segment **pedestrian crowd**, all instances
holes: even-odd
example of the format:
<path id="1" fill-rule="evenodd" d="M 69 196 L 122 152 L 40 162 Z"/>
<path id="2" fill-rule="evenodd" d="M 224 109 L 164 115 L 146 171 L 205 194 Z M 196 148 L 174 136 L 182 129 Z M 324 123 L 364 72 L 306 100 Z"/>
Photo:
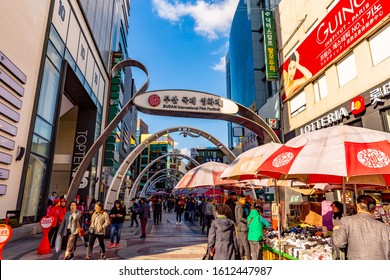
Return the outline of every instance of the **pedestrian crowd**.
<path id="1" fill-rule="evenodd" d="M 249 195 L 241 195 L 231 192 L 228 199 L 224 202 L 218 202 L 211 198 L 185 196 L 159 195 L 146 198 L 133 198 L 129 209 L 130 219 L 130 227 L 141 227 L 141 239 L 146 239 L 146 225 L 149 218 L 153 219 L 153 225 L 157 227 L 162 223 L 164 213 L 175 212 L 176 221 L 165 220 L 169 223 L 174 223 L 178 226 L 187 221 L 188 225 L 199 225 L 203 234 L 207 235 L 207 252 L 204 259 L 225 260 L 262 260 L 264 238 L 271 227 L 270 223 L 263 217 L 263 200 L 254 199 Z M 53 222 L 48 236 L 51 247 L 65 251 L 64 260 L 74 259 L 77 239 L 81 237 L 87 250 L 85 259 L 91 259 L 95 241 L 98 240 L 100 251 L 100 260 L 104 260 L 106 250 L 104 242 L 104 237 L 109 236 L 110 240 L 109 249 L 120 247 L 121 234 L 126 214 L 126 208 L 119 200 L 115 201 L 114 205 L 109 211 L 105 210 L 102 202 L 92 199 L 88 205 L 83 202 L 71 201 L 67 208 L 67 200 L 53 192 L 48 201 L 47 215 L 53 217 Z M 390 227 L 375 216 L 376 200 L 368 195 L 361 195 L 356 200 L 357 211 L 348 216 L 343 215 L 343 204 L 337 201 L 331 204 L 333 216 L 332 222 L 333 232 L 331 240 L 335 259 L 366 260 L 390 260 Z"/>

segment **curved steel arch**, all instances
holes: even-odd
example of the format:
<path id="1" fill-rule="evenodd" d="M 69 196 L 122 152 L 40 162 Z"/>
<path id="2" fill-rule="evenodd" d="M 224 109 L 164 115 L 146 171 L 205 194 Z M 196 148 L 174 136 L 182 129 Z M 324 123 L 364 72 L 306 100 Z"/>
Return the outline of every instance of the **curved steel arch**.
<path id="1" fill-rule="evenodd" d="M 155 184 L 155 183 L 160 182 L 165 179 L 168 179 L 168 175 L 164 174 L 162 175 L 161 175 L 152 181 L 147 181 L 150 182 L 147 187 L 147 189 L 142 189 L 140 193 L 140 197 L 145 196 L 147 192 L 151 190 Z M 171 177 L 169 178 L 173 178 L 179 181 L 180 179 L 180 177 L 174 175 L 170 175 Z"/>
<path id="2" fill-rule="evenodd" d="M 117 193 L 122 183 L 125 176 L 126 172 L 134 161 L 150 143 L 156 140 L 166 134 L 174 132 L 194 132 L 200 135 L 209 140 L 219 148 L 227 157 L 230 163 L 235 159 L 235 155 L 223 144 L 214 137 L 206 132 L 196 128 L 186 127 L 181 126 L 179 127 L 175 127 L 162 130 L 150 136 L 134 148 L 132 151 L 125 159 L 119 167 L 113 178 L 108 190 L 106 198 L 104 204 L 106 209 L 109 209 L 114 206 L 114 202 L 117 196 Z M 135 197 L 136 192 L 136 188 L 132 187 L 130 193 L 130 200 Z"/>
<path id="3" fill-rule="evenodd" d="M 153 190 L 153 188 L 155 185 L 155 184 L 164 180 L 166 180 L 169 178 L 165 175 L 161 175 L 161 176 L 157 178 L 151 183 L 150 184 L 147 190 L 146 189 L 145 196 L 147 192 Z M 180 178 L 175 176 L 171 177 L 176 180 L 179 180 Z"/>
<path id="4" fill-rule="evenodd" d="M 147 191 L 149 186 L 149 182 L 152 182 L 156 176 L 164 172 L 172 171 L 177 172 L 184 176 L 184 173 L 177 169 L 170 168 L 166 168 L 161 170 L 160 170 L 154 174 L 153 175 L 144 185 L 140 195 L 141 197 L 145 195 L 146 191 Z"/>
<path id="5" fill-rule="evenodd" d="M 78 191 L 80 183 L 82 179 L 84 174 L 87 169 L 93 158 L 109 137 L 111 133 L 123 118 L 125 117 L 132 107 L 134 98 L 139 94 L 146 91 L 149 85 L 149 74 L 147 68 L 141 63 L 135 60 L 131 59 L 125 59 L 114 66 L 111 71 L 111 77 L 114 77 L 118 72 L 124 68 L 129 67 L 134 67 L 138 68 L 143 71 L 146 75 L 146 81 L 132 98 L 126 103 L 122 109 L 118 114 L 108 125 L 94 143 L 91 147 L 86 154 L 78 167 L 76 172 L 70 184 L 67 194 L 67 199 L 68 203 L 74 200 Z M 109 94 L 110 90 L 106 93 Z"/>
<path id="6" fill-rule="evenodd" d="M 148 164 L 141 172 L 134 181 L 135 182 L 131 185 L 137 188 L 138 188 L 139 185 L 142 178 L 149 169 L 157 162 L 166 157 L 172 156 L 172 157 L 176 156 L 177 157 L 183 157 L 193 162 L 195 165 L 196 166 L 201 165 L 194 159 L 186 155 L 177 153 L 169 153 L 158 157 Z"/>

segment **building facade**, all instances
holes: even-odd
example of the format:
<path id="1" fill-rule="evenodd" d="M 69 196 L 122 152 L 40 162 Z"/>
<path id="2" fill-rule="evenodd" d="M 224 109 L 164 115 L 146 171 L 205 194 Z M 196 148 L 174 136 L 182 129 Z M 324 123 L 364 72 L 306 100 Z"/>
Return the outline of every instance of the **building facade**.
<path id="1" fill-rule="evenodd" d="M 224 154 L 219 148 L 215 147 L 198 147 L 190 150 L 193 158 L 200 164 L 213 161 L 214 162 L 218 162 L 223 163 L 225 155 Z M 196 152 L 194 151 L 192 150 L 196 150 Z"/>
<path id="2" fill-rule="evenodd" d="M 308 4 L 307 1 L 294 1 L 294 9 L 291 9 L 292 2 L 283 0 L 278 7 L 276 21 L 280 21 L 280 27 L 278 31 L 279 55 L 281 62 L 281 96 L 283 100 L 282 115 L 284 140 L 286 141 L 298 135 L 329 126 L 343 124 L 364 127 L 372 129 L 390 132 L 389 126 L 390 64 L 390 50 L 386 47 L 390 42 L 390 2 L 383 0 L 378 1 L 364 0 L 342 0 L 314 1 Z"/>
<path id="3" fill-rule="evenodd" d="M 268 104 L 269 99 L 276 95 L 277 89 L 276 82 L 271 80 L 267 80 L 266 73 L 266 62 L 265 57 L 266 51 L 264 45 L 265 36 L 262 11 L 265 10 L 274 10 L 279 0 L 272 1 L 266 0 L 261 1 L 257 0 L 240 0 L 233 19 L 229 39 L 229 51 L 226 57 L 226 61 L 227 97 L 232 100 L 241 104 L 249 108 L 257 113 L 263 107 L 270 107 L 272 110 L 265 110 L 261 117 L 265 118 L 279 118 L 279 110 L 274 106 L 280 102 L 277 97 Z M 235 129 L 236 125 L 228 123 L 228 142 L 229 148 L 233 149 L 239 146 L 245 151 L 251 147 L 242 147 L 242 142 L 247 138 L 251 138 L 253 133 L 246 129 L 242 129 L 240 133 L 236 134 L 241 129 Z"/>
<path id="4" fill-rule="evenodd" d="M 165 157 L 158 162 L 153 165 L 149 169 L 142 178 L 140 184 L 140 190 L 147 184 L 154 183 L 149 180 L 156 181 L 153 185 L 156 190 L 164 190 L 162 189 L 168 190 L 170 186 L 167 179 L 172 172 L 167 169 L 172 169 L 177 168 L 175 161 L 170 157 Z M 165 135 L 150 143 L 147 148 L 142 151 L 140 163 L 140 170 L 142 170 L 148 166 L 152 161 L 161 156 L 174 152 L 174 141 L 169 135 Z M 142 134 L 141 137 L 141 142 L 151 136 L 150 134 Z M 170 165 L 174 162 L 174 167 Z M 161 177 L 162 180 L 157 180 Z"/>
<path id="5" fill-rule="evenodd" d="M 1 1 L 0 6 L 2 16 L 0 22 L 0 50 L 1 54 L 0 71 L 0 90 L 1 94 L 0 131 L 1 142 L 0 151 L 0 217 L 5 217 L 8 211 L 20 211 L 20 223 L 36 222 L 45 215 L 48 196 L 53 191 L 65 196 L 73 176 L 86 153 L 100 133 L 106 122 L 108 98 L 107 94 L 110 84 L 111 53 L 114 11 L 117 4 L 129 11 L 129 1 L 99 1 L 53 0 L 51 1 Z M 86 202 L 92 197 L 97 197 L 101 189 L 99 175 L 102 168 L 103 154 L 101 149 L 89 167 L 80 185 L 77 198 Z M 91 22 L 92 14 L 96 21 Z"/>

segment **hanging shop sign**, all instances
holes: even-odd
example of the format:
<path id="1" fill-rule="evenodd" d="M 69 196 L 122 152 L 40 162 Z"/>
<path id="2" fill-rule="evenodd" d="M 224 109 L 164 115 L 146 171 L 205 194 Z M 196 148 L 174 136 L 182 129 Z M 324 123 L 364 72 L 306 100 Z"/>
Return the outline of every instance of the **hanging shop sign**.
<path id="1" fill-rule="evenodd" d="M 273 129 L 279 129 L 279 120 L 275 118 L 267 118 L 266 121 L 269 126 Z"/>
<path id="2" fill-rule="evenodd" d="M 164 90 L 162 91 L 153 91 L 136 96 L 133 101 L 136 106 L 149 110 L 157 111 L 174 112 L 203 113 L 208 113 L 212 114 L 216 113 L 235 114 L 238 112 L 238 107 L 234 102 L 222 97 L 201 92 L 174 90 Z"/>
<path id="3" fill-rule="evenodd" d="M 276 43 L 275 27 L 274 20 L 274 15 L 272 11 L 262 10 L 262 14 L 264 33 L 264 50 L 265 54 L 266 72 L 266 80 L 277 80 L 278 78 L 277 62 Z"/>
<path id="4" fill-rule="evenodd" d="M 390 1 L 366 0 L 340 0 L 336 5 L 298 47 L 293 53 L 282 65 L 279 70 L 282 79 L 280 91 L 283 101 L 287 100 L 300 90 L 310 79 L 338 58 L 352 47 L 356 43 L 372 30 L 385 18 L 390 14 Z"/>

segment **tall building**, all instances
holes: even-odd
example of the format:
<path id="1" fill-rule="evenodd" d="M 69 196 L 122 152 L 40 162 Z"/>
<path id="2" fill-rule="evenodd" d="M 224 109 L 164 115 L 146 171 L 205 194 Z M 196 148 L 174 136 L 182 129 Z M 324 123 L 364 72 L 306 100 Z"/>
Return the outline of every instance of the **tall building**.
<path id="1" fill-rule="evenodd" d="M 229 39 L 229 51 L 226 58 L 227 97 L 249 108 L 257 113 L 265 106 L 270 109 L 263 109 L 261 117 L 265 118 L 278 118 L 278 110 L 279 99 L 275 96 L 277 89 L 275 81 L 267 80 L 264 42 L 265 38 L 264 33 L 262 10 L 273 10 L 280 0 L 271 1 L 267 0 L 260 1 L 258 0 L 240 0 L 233 19 Z M 253 147 L 242 145 L 247 142 L 244 138 L 253 138 L 253 133 L 246 129 L 237 129 L 235 124 L 229 123 L 228 125 L 229 137 L 228 141 L 230 149 L 241 147 L 243 151 Z M 256 142 L 256 146 L 261 143 L 261 139 Z M 241 142 L 238 136 L 243 137 Z"/>
<path id="2" fill-rule="evenodd" d="M 35 222 L 45 215 L 48 195 L 54 191 L 63 195 L 67 193 L 72 176 L 77 170 L 86 153 L 100 133 L 106 122 L 110 82 L 111 56 L 115 19 L 119 10 L 127 20 L 130 3 L 126 0 L 106 1 L 68 0 L 53 0 L 51 1 L 1 1 L 0 40 L 0 90 L 1 94 L 0 133 L 1 140 L 0 153 L 0 217 L 5 217 L 8 211 L 20 211 L 19 221 L 23 223 Z M 95 156 L 80 185 L 77 199 L 85 201 L 89 198 L 98 196 L 101 188 L 99 175 L 102 168 L 103 154 L 102 150 Z"/>
<path id="3" fill-rule="evenodd" d="M 174 148 L 174 141 L 169 135 L 165 135 L 150 143 L 147 148 L 142 151 L 140 165 L 140 170 L 143 170 L 147 166 L 154 160 L 159 157 L 173 152 Z M 151 179 L 157 179 L 161 176 L 167 175 L 169 172 L 162 171 L 168 169 L 173 168 L 171 167 L 172 157 L 166 157 L 161 160 L 149 168 L 141 180 L 140 189 L 142 189 L 147 182 Z M 168 189 L 168 185 L 167 180 L 163 180 L 156 183 L 154 187 L 157 189 Z M 151 136 L 150 134 L 142 134 L 141 137 L 141 141 Z M 160 172 L 161 170 L 162 172 L 158 174 L 155 173 Z"/>
<path id="4" fill-rule="evenodd" d="M 280 23 L 278 33 L 279 55 L 284 73 L 284 81 L 281 93 L 283 104 L 282 116 L 283 122 L 283 133 L 286 141 L 298 135 L 329 126 L 344 124 L 390 132 L 390 75 L 390 50 L 387 46 L 390 42 L 390 2 L 385 0 L 374 1 L 370 0 L 352 1 L 346 0 L 306 2 L 302 0 L 294 1 L 294 9 L 291 9 L 292 1 L 282 0 L 275 16 Z"/>

